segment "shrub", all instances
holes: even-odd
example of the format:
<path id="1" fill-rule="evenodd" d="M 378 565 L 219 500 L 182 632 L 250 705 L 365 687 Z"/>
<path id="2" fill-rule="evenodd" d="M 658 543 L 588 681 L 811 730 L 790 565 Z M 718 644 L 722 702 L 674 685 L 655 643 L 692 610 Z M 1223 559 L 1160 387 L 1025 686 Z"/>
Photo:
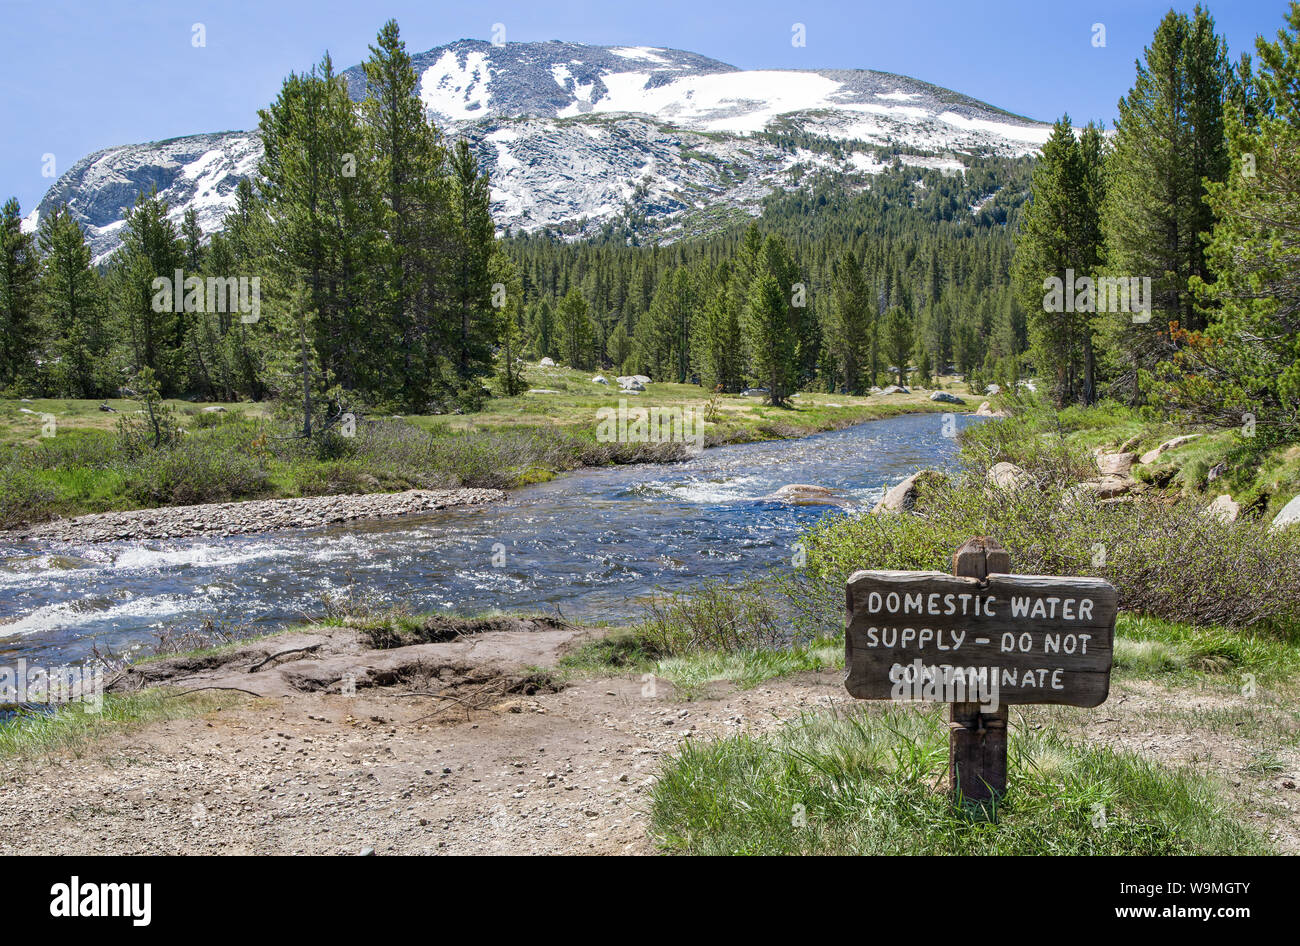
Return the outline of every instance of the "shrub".
<path id="1" fill-rule="evenodd" d="M 965 428 L 961 433 L 962 460 L 967 469 L 978 478 L 983 478 L 992 467 L 1000 462 L 1011 462 L 1032 474 L 1041 483 L 1062 487 L 1095 476 L 1097 472 L 1095 460 L 1087 449 L 1067 439 L 1065 429 L 1058 427 L 1052 429 L 1045 420 L 1036 417 L 1031 410 L 1011 421 L 975 423 Z"/>
<path id="2" fill-rule="evenodd" d="M 11 529 L 50 518 L 55 514 L 61 493 L 51 484 L 34 472 L 20 468 L 11 463 L 0 470 L 0 529 Z"/>
<path id="3" fill-rule="evenodd" d="M 71 430 L 50 438 L 43 438 L 31 448 L 24 461 L 28 468 L 52 471 L 71 468 L 106 469 L 121 463 L 124 457 L 121 445 L 113 435 L 103 431 L 81 431 Z"/>
<path id="4" fill-rule="evenodd" d="M 1014 570 L 1021 573 L 1097 576 L 1117 587 L 1121 608 L 1174 621 L 1239 628 L 1256 625 L 1288 634 L 1300 629 L 1300 575 L 1294 564 L 1300 557 L 1300 529 L 1274 533 L 1257 520 L 1229 523 L 1203 513 L 1203 501 L 1178 498 L 1107 504 L 1048 485 L 1011 492 L 992 490 L 970 475 L 930 490 L 912 514 L 847 517 L 821 521 L 804 538 L 808 565 L 792 581 L 800 615 L 826 629 L 826 622 L 841 617 L 844 582 L 856 568 L 950 571 L 952 552 L 964 541 L 979 534 L 995 538 L 1010 551 Z"/>
<path id="5" fill-rule="evenodd" d="M 181 505 L 228 501 L 255 497 L 270 487 L 269 478 L 256 459 L 234 448 L 223 438 L 190 437 L 170 447 L 143 453 L 136 461 L 127 481 L 127 490 L 132 499 L 148 505 Z"/>
<path id="6" fill-rule="evenodd" d="M 667 657 L 709 651 L 731 652 L 769 648 L 789 640 L 780 613 L 759 583 L 734 585 L 710 581 L 694 589 L 690 593 L 656 594 L 644 606 L 644 616 L 636 629 L 636 635 L 654 657 Z"/>

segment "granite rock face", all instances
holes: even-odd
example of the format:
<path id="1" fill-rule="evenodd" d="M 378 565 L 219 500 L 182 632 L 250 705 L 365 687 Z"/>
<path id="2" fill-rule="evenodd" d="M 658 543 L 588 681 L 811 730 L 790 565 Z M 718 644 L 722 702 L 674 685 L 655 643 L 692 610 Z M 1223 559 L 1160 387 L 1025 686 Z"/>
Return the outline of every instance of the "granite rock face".
<path id="1" fill-rule="evenodd" d="M 839 174 L 862 185 L 887 167 L 873 147 L 898 146 L 903 165 L 961 174 L 965 156 L 1031 154 L 1045 141 L 1051 127 L 909 77 L 865 70 L 743 70 L 692 52 L 651 47 L 609 47 L 560 42 L 502 44 L 463 40 L 413 55 L 427 114 L 450 137 L 466 137 L 491 177 L 494 218 L 503 230 L 554 228 L 570 239 L 596 233 L 611 225 L 670 240 L 718 228 L 736 215 L 758 214 L 762 198 L 809 171 Z M 263 149 L 256 131 L 227 131 L 104 149 L 77 161 L 54 185 L 24 224 L 29 229 L 62 202 L 86 228 L 96 261 L 102 262 L 119 246 L 122 221 L 139 192 L 157 188 L 177 222 L 193 206 L 205 235 L 215 232 L 233 203 L 237 182 L 254 174 Z M 798 132 L 841 144 L 840 150 L 792 147 L 767 133 Z M 364 73 L 358 65 L 342 72 L 354 101 L 364 97 Z"/>

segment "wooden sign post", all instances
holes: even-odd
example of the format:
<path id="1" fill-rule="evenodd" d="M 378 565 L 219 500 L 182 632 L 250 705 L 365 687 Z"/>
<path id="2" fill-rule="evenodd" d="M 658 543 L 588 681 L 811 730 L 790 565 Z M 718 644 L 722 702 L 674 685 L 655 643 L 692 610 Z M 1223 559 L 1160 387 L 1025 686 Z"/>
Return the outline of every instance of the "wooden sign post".
<path id="1" fill-rule="evenodd" d="M 856 571 L 847 583 L 846 688 L 854 698 L 949 702 L 951 706 L 949 769 L 954 801 L 987 802 L 1006 791 L 1007 725 L 1009 704 L 1046 703 L 1094 707 L 1108 696 L 1118 595 L 1111 584 L 1096 578 L 1013 575 L 1009 553 L 991 538 L 973 538 L 954 553 L 953 572 Z"/>

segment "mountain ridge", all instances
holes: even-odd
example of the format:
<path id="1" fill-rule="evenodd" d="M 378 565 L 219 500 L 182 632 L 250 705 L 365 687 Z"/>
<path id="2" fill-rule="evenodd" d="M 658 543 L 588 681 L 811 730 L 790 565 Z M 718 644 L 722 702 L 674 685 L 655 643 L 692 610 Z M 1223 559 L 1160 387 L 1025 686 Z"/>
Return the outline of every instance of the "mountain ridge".
<path id="1" fill-rule="evenodd" d="M 1036 152 L 1051 127 L 924 80 L 866 69 L 744 69 L 689 51 L 640 46 L 599 46 L 559 41 L 502 44 L 464 39 L 412 55 L 426 112 L 448 137 L 467 137 L 492 181 L 493 213 L 500 229 L 554 229 L 576 239 L 618 220 L 644 234 L 674 240 L 733 214 L 756 213 L 763 197 L 814 170 L 837 173 L 861 186 L 894 161 L 959 173 L 967 156 L 986 154 L 1016 156 Z M 24 224 L 30 228 L 63 201 L 84 227 L 97 263 L 106 260 L 120 243 L 119 231 L 137 192 L 156 187 L 177 220 L 192 206 L 206 235 L 218 230 L 240 180 L 254 174 L 262 148 L 256 131 L 231 130 L 100 149 L 77 162 L 56 181 Z M 342 70 L 353 100 L 365 96 L 364 69 L 359 65 Z M 834 142 L 831 148 L 802 147 L 818 141 Z"/>

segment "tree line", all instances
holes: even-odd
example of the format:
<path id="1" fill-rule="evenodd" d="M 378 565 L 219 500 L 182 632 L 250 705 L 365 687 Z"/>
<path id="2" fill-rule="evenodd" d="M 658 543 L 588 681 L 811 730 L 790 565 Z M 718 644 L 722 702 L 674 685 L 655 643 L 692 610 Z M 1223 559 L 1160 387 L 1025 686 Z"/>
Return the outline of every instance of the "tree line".
<path id="1" fill-rule="evenodd" d="M 1297 186 L 1297 8 L 1293 3 L 1286 30 L 1234 65 L 1205 10 L 1165 16 L 1143 58 L 1113 134 L 1059 120 L 1038 159 L 970 158 L 963 172 L 948 175 L 896 154 L 882 173 L 856 178 L 805 170 L 792 188 L 768 196 L 757 219 L 674 244 L 641 246 L 618 228 L 576 244 L 547 229 L 494 238 L 489 185 L 466 141 L 446 142 L 424 115 L 414 71 L 395 23 L 385 24 L 365 65 L 366 95 L 358 107 L 327 57 L 307 73 L 291 75 L 259 121 L 266 152 L 254 181 L 242 183 L 222 229 L 205 244 L 192 211 L 176 225 L 157 196 L 142 194 L 124 223 L 122 247 L 105 266 L 93 266 L 80 228 L 64 207 L 42 217 L 36 234 L 24 234 L 16 201 L 0 210 L 0 385 L 8 394 L 107 397 L 123 391 L 147 368 L 164 394 L 225 400 L 276 398 L 289 406 L 308 435 L 354 404 L 415 413 L 473 409 L 492 391 L 514 395 L 524 387 L 519 360 L 548 358 L 586 370 L 613 370 L 732 391 L 760 385 L 777 404 L 799 389 L 861 393 L 886 382 L 927 381 L 951 369 L 977 384 L 1036 375 L 1062 405 L 1116 394 L 1138 404 L 1156 398 L 1196 416 L 1223 418 L 1261 408 L 1278 422 L 1297 417 L 1294 233 Z M 187 276 L 259 275 L 260 318 L 224 308 L 157 305 L 156 279 L 179 271 Z M 1139 311 L 1107 311 L 1117 300 Z"/>
<path id="2" fill-rule="evenodd" d="M 888 380 L 927 379 L 951 369 L 975 378 L 1013 380 L 1027 339 L 1026 319 L 1010 290 L 1011 239 L 1009 228 L 1028 192 L 1031 161 L 978 157 L 959 175 L 895 164 L 856 186 L 835 175 L 808 174 L 797 187 L 768 197 L 756 221 L 682 243 L 646 247 L 629 245 L 621 233 L 575 245 L 548 231 L 507 236 L 503 249 L 515 260 L 524 290 L 520 332 L 526 353 L 586 368 L 611 367 L 661 380 L 698 382 L 709 388 L 735 392 L 754 382 L 773 392 L 805 389 L 861 394 Z M 773 287 L 755 290 L 757 276 L 770 276 Z"/>

